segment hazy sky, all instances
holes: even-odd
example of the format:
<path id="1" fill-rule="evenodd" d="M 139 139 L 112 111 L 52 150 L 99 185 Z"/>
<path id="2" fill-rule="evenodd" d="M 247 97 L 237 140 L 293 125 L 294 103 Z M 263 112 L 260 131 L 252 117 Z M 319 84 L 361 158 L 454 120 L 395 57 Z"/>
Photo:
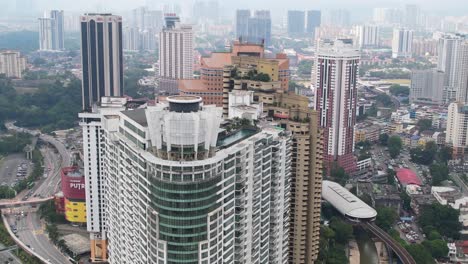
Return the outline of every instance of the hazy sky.
<path id="1" fill-rule="evenodd" d="M 319 9 L 323 10 L 330 9 L 345 8 L 351 10 L 352 20 L 361 20 L 360 15 L 364 19 L 371 16 L 371 10 L 375 7 L 402 7 L 406 4 L 418 4 L 422 10 L 434 15 L 445 15 L 468 16 L 468 0 L 285 0 L 217 0 L 224 14 L 234 14 L 234 10 L 238 8 L 262 9 L 270 9 L 274 17 L 284 16 L 287 9 Z M 123 12 L 139 6 L 146 5 L 155 8 L 160 8 L 165 4 L 178 3 L 186 13 L 190 13 L 193 5 L 197 0 L 0 0 L 5 7 L 9 5 L 12 10 L 15 1 L 25 3 L 28 7 L 32 1 L 35 3 L 37 11 L 51 8 L 63 9 L 67 11 L 77 11 L 81 12 L 90 11 L 100 11 Z M 209 0 L 198 0 L 200 1 L 211 1 Z"/>

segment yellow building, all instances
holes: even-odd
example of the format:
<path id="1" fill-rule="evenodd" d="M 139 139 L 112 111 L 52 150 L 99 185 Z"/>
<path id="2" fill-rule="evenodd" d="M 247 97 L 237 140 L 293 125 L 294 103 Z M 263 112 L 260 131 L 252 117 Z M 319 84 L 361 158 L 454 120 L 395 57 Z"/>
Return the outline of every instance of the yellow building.
<path id="1" fill-rule="evenodd" d="M 76 201 L 70 200 L 65 198 L 65 217 L 67 221 L 74 223 L 86 223 L 86 205 L 85 201 Z"/>

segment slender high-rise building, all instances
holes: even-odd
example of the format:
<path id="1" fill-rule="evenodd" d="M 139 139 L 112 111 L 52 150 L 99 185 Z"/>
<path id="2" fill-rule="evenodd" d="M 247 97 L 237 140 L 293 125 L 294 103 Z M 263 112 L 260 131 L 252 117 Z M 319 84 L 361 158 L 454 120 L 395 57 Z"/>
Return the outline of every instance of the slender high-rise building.
<path id="1" fill-rule="evenodd" d="M 43 51 L 53 51 L 64 50 L 64 12 L 57 10 L 51 10 L 49 17 L 39 18 L 39 49 Z"/>
<path id="2" fill-rule="evenodd" d="M 321 25 L 321 11 L 319 10 L 311 10 L 307 11 L 307 25 L 306 32 L 312 34 L 312 37 L 314 37 L 315 33 L 315 29 Z"/>
<path id="3" fill-rule="evenodd" d="M 107 206 L 105 199 L 107 194 L 106 179 L 102 169 L 103 139 L 103 133 L 101 119 L 108 108 L 122 108 L 126 100 L 120 99 L 102 101 L 101 98 L 108 96 L 123 96 L 123 90 L 122 17 L 109 14 L 86 14 L 81 17 L 81 48 L 83 77 L 82 82 L 82 94 L 83 112 L 79 114 L 83 131 L 83 156 L 86 196 L 87 229 L 90 234 L 91 250 L 91 261 L 107 261 L 107 241 L 106 228 L 107 224 L 106 213 Z"/>
<path id="4" fill-rule="evenodd" d="M 428 69 L 426 70 L 416 70 L 412 72 L 411 79 L 410 95 L 409 98 L 411 103 L 441 104 L 443 103 L 444 81 L 444 72 L 439 71 L 436 69 Z"/>
<path id="5" fill-rule="evenodd" d="M 247 40 L 249 35 L 249 20 L 251 16 L 251 14 L 250 10 L 237 10 L 236 13 L 236 38 L 239 40 Z"/>
<path id="6" fill-rule="evenodd" d="M 256 10 L 253 17 L 249 18 L 248 23 L 248 36 L 246 40 L 250 43 L 259 44 L 264 44 L 264 46 L 270 45 L 271 41 L 271 19 L 269 10 Z"/>
<path id="7" fill-rule="evenodd" d="M 420 12 L 419 6 L 413 4 L 409 4 L 405 6 L 405 13 L 404 11 L 405 19 L 405 26 L 411 29 L 416 29 L 419 25 L 421 15 Z"/>
<path id="8" fill-rule="evenodd" d="M 460 55 L 461 50 L 461 46 L 464 41 L 464 37 L 457 35 L 444 35 L 439 39 L 438 48 L 438 55 L 437 70 L 441 71 L 445 73 L 444 86 L 444 100 L 446 103 L 453 102 L 457 97 L 457 91 L 460 85 L 459 82 L 460 78 L 463 73 L 459 67 L 463 67 L 463 59 Z"/>
<path id="9" fill-rule="evenodd" d="M 177 80 L 182 79 L 193 79 L 194 49 L 192 25 L 182 25 L 179 18 L 173 14 L 166 14 L 165 19 L 165 28 L 160 32 L 159 43 L 159 72 L 160 78 L 159 87 L 163 88 L 171 94 L 178 94 Z"/>
<path id="10" fill-rule="evenodd" d="M 379 46 L 380 42 L 380 36 L 379 27 L 375 25 L 361 25 L 356 27 L 356 32 L 358 40 L 358 44 L 360 48 L 375 48 Z"/>
<path id="11" fill-rule="evenodd" d="M 101 97 L 106 96 L 123 96 L 123 75 L 122 32 L 122 17 L 109 14 L 87 14 L 81 17 L 81 46 L 82 68 L 83 79 L 82 82 L 82 98 L 83 110 L 88 111 L 92 109 L 93 105 L 99 102 Z"/>
<path id="12" fill-rule="evenodd" d="M 138 28 L 134 27 L 125 27 L 123 31 L 123 50 L 128 51 L 139 51 L 141 48 L 140 35 L 140 31 Z"/>
<path id="13" fill-rule="evenodd" d="M 411 58 L 412 56 L 413 30 L 401 29 L 394 29 L 393 31 L 392 48 L 392 57 L 395 58 Z"/>
<path id="14" fill-rule="evenodd" d="M 287 262 L 288 252 L 289 210 L 292 142 L 290 134 L 282 129 L 267 126 L 248 129 L 233 130 L 231 135 L 218 136 L 222 120 L 222 109 L 214 106 L 202 106 L 200 96 L 168 96 L 168 103 L 140 109 L 120 111 L 103 116 L 103 171 L 107 178 L 107 210 L 109 245 L 109 263 L 181 263 L 264 263 L 281 264 Z"/>
<path id="15" fill-rule="evenodd" d="M 351 40 L 336 40 L 335 42 L 319 43 L 317 45 L 314 82 L 316 89 L 316 98 L 315 107 L 319 114 L 319 121 L 321 126 L 324 130 L 324 162 L 329 172 L 334 163 L 344 168 L 346 172 L 353 172 L 356 168 L 356 161 L 353 154 L 354 150 L 354 128 L 356 121 L 357 85 L 358 71 L 360 56 L 359 50 L 353 48 Z"/>
<path id="16" fill-rule="evenodd" d="M 287 31 L 289 36 L 302 36 L 305 32 L 305 12 L 303 11 L 294 10 L 290 10 L 288 11 L 287 22 Z"/>

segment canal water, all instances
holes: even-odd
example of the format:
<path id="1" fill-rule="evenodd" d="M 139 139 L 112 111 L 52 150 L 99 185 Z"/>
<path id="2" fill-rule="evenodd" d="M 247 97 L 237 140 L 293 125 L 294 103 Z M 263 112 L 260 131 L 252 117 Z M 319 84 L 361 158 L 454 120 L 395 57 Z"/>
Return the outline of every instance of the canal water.
<path id="1" fill-rule="evenodd" d="M 366 231 L 360 227 L 356 226 L 355 226 L 354 230 L 354 234 L 359 248 L 360 254 L 360 264 L 378 264 L 378 257 L 377 250 L 375 246 L 374 242 Z"/>

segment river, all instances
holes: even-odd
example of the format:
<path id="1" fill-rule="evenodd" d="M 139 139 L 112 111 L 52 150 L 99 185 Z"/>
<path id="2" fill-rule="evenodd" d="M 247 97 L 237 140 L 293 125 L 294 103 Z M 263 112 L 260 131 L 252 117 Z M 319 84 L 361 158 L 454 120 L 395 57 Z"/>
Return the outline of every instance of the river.
<path id="1" fill-rule="evenodd" d="M 360 253 L 360 264 L 377 264 L 379 259 L 378 258 L 377 250 L 375 246 L 374 242 L 366 231 L 360 227 L 355 227 L 354 235 L 358 244 L 359 249 Z"/>

